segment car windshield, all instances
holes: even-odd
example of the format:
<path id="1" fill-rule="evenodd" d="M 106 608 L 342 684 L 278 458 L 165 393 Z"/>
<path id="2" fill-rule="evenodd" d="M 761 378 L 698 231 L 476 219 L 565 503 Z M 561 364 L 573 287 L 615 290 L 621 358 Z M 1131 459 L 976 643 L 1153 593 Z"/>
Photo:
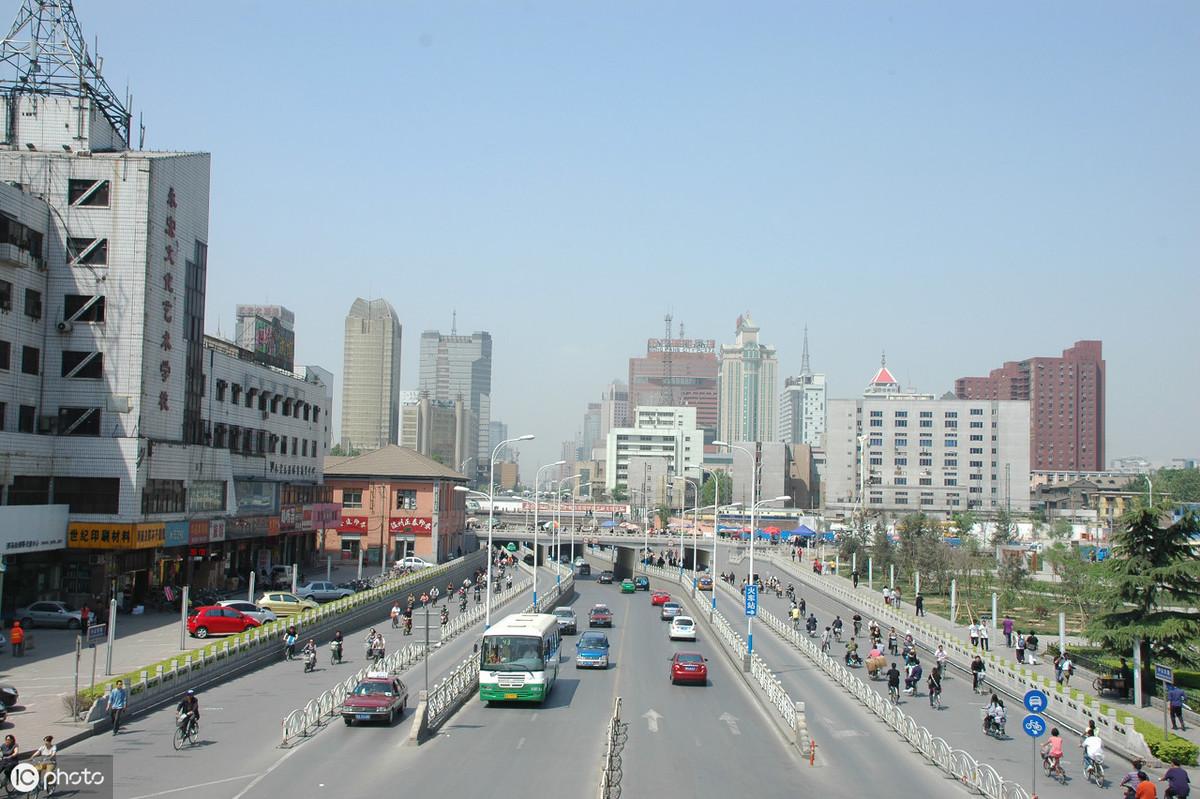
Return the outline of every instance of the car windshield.
<path id="1" fill-rule="evenodd" d="M 579 644 L 581 648 L 607 648 L 608 644 L 607 639 L 604 635 L 598 634 L 586 634 L 580 638 Z"/>
<path id="2" fill-rule="evenodd" d="M 674 622 L 676 626 L 682 627 L 693 626 L 693 620 L 689 618 L 685 617 L 677 617 Z"/>
<path id="3" fill-rule="evenodd" d="M 680 653 L 675 656 L 678 663 L 699 663 L 703 662 L 703 658 L 699 654 L 689 653 Z"/>
<path id="4" fill-rule="evenodd" d="M 610 612 L 606 606 L 599 605 L 592 608 L 591 612 L 595 614 L 609 614 Z"/>
<path id="5" fill-rule="evenodd" d="M 482 668 L 492 671 L 542 671 L 544 667 L 541 651 L 541 639 L 537 637 L 500 635 L 486 638 L 483 643 L 482 654 Z"/>
<path id="6" fill-rule="evenodd" d="M 355 687 L 353 694 L 357 696 L 375 695 L 392 696 L 392 687 L 390 683 L 378 682 L 363 682 Z"/>
<path id="7" fill-rule="evenodd" d="M 679 610 L 680 606 L 677 604 L 672 602 L 668 602 L 664 604 L 664 608 L 668 610 Z"/>
<path id="8" fill-rule="evenodd" d="M 573 611 L 568 608 L 558 608 L 554 610 L 554 615 L 560 618 L 569 618 L 573 615 Z"/>

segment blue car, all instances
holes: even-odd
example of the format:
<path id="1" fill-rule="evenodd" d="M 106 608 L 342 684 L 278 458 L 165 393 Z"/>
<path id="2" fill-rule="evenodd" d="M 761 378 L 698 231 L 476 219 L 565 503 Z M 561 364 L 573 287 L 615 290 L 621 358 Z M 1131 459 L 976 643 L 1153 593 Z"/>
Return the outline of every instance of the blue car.
<path id="1" fill-rule="evenodd" d="M 578 639 L 576 646 L 577 651 L 575 662 L 577 668 L 596 668 L 607 669 L 609 662 L 609 642 L 605 634 L 597 631 L 587 631 Z"/>

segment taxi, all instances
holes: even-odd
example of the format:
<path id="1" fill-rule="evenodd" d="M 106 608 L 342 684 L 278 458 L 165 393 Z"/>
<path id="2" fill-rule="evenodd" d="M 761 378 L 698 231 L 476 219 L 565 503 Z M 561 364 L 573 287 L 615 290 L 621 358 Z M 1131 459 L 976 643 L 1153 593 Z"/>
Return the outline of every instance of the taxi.
<path id="1" fill-rule="evenodd" d="M 635 593 L 636 589 L 635 583 L 632 579 L 626 578 L 621 581 L 620 588 L 621 593 Z"/>
<path id="2" fill-rule="evenodd" d="M 368 672 L 367 676 L 358 682 L 352 691 L 348 692 L 342 704 L 341 713 L 344 723 L 351 727 L 355 721 L 386 721 L 390 726 L 402 717 L 406 708 L 408 691 L 404 683 L 386 672 Z"/>

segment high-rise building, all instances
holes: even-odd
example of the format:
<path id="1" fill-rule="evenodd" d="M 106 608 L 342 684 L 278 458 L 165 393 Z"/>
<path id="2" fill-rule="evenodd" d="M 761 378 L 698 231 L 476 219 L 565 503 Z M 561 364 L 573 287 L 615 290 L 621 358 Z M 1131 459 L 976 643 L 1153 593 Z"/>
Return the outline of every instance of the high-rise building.
<path id="1" fill-rule="evenodd" d="M 696 408 L 698 426 L 706 432 L 706 440 L 711 441 L 715 436 L 718 418 L 718 365 L 715 340 L 672 338 L 668 339 L 648 339 L 645 357 L 634 357 L 629 359 L 628 413 L 641 406 L 684 406 Z M 615 382 L 610 389 L 617 391 Z M 613 426 L 622 426 L 614 422 Z"/>
<path id="2" fill-rule="evenodd" d="M 463 400 L 448 402 L 431 400 L 427 397 L 418 397 L 415 401 L 403 403 L 401 407 L 401 446 L 413 449 L 421 454 L 458 471 L 472 469 L 476 451 L 471 449 L 478 426 L 474 415 Z"/>
<path id="3" fill-rule="evenodd" d="M 1017 401 L 936 399 L 933 395 L 902 391 L 883 365 L 861 399 L 830 400 L 828 410 L 825 471 L 822 477 L 826 512 L 848 516 L 860 510 L 898 515 L 920 512 L 945 516 L 968 509 L 990 513 L 1007 506 L 1015 511 L 1029 511 L 1029 402 Z"/>
<path id="4" fill-rule="evenodd" d="M 1078 341 L 1058 357 L 1036 357 L 1017 362 L 1008 362 L 985 377 L 963 377 L 955 381 L 955 394 L 962 399 L 1025 400 L 1029 402 L 1031 417 L 1030 469 L 1041 471 L 1101 471 L 1105 469 L 1105 363 L 1102 356 L 1102 342 L 1097 340 Z"/>
<path id="5" fill-rule="evenodd" d="M 253 353 L 256 361 L 291 372 L 294 367 L 294 313 L 287 308 L 277 305 L 246 305 L 238 304 L 236 310 L 235 343 L 243 349 Z"/>
<path id="6" fill-rule="evenodd" d="M 630 406 L 628 386 L 620 380 L 613 380 L 602 394 L 601 409 L 601 421 L 600 440 L 606 440 L 609 430 L 615 427 L 625 427 L 630 425 Z"/>
<path id="7" fill-rule="evenodd" d="M 500 421 L 491 421 L 489 424 L 489 435 L 486 449 L 489 453 L 494 452 L 501 442 L 509 438 L 509 429 L 508 424 Z M 497 461 L 511 462 L 515 460 L 515 451 L 509 446 L 499 449 L 496 455 Z"/>
<path id="8" fill-rule="evenodd" d="M 459 335 L 454 329 L 448 336 L 435 331 L 422 332 L 420 346 L 419 389 L 434 400 L 449 402 L 462 399 L 476 416 L 477 428 L 470 447 L 477 458 L 476 469 L 486 470 L 492 451 L 490 441 L 492 358 L 492 338 L 488 332 L 476 332 L 469 335 Z"/>
<path id="9" fill-rule="evenodd" d="M 615 428 L 609 431 L 606 443 L 605 488 L 610 494 L 615 488 L 647 492 L 639 503 L 651 506 L 665 500 L 665 481 L 669 475 L 682 475 L 686 466 L 700 461 L 703 457 L 703 434 L 697 427 L 696 408 L 675 406 L 639 406 L 634 428 Z"/>
<path id="10" fill-rule="evenodd" d="M 591 460 L 593 456 L 593 449 L 601 445 L 602 440 L 600 436 L 601 424 L 601 403 L 589 403 L 584 416 L 578 460 Z"/>
<path id="11" fill-rule="evenodd" d="M 800 375 L 785 379 L 785 388 L 780 400 L 779 419 L 779 441 L 790 444 L 806 444 L 812 447 L 822 447 L 825 428 L 826 396 L 826 379 L 824 374 L 813 374 L 809 358 L 807 327 L 804 332 L 802 363 Z"/>
<path id="12" fill-rule="evenodd" d="M 737 318 L 735 344 L 721 346 L 720 363 L 720 389 L 719 440 L 728 442 L 741 441 L 774 441 L 779 432 L 776 415 L 777 387 L 777 359 L 775 349 L 758 343 L 760 328 L 753 323 L 748 313 Z"/>
<path id="13" fill-rule="evenodd" d="M 375 450 L 398 441 L 402 327 L 395 310 L 385 299 L 366 300 L 358 297 L 354 302 L 345 320 L 341 434 L 341 443 L 344 448 L 365 451 Z"/>

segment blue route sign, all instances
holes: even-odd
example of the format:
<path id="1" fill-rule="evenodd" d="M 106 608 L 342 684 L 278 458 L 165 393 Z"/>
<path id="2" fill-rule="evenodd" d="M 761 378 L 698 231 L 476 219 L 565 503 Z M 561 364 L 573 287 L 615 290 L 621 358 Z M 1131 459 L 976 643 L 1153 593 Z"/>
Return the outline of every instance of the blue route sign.
<path id="1" fill-rule="evenodd" d="M 1154 663 L 1155 679 L 1168 683 L 1174 684 L 1173 669 L 1162 664 Z"/>
<path id="2" fill-rule="evenodd" d="M 758 587 L 754 584 L 747 584 L 745 594 L 745 615 L 749 617 L 753 617 L 757 616 L 758 598 Z"/>
<path id="3" fill-rule="evenodd" d="M 1025 693 L 1023 698 L 1024 706 L 1030 713 L 1037 714 L 1044 712 L 1048 707 L 1048 697 L 1046 693 L 1040 690 L 1032 689 Z"/>
<path id="4" fill-rule="evenodd" d="M 1022 728 L 1027 735 L 1035 739 L 1042 736 L 1046 732 L 1047 724 L 1045 719 L 1039 715 L 1033 714 L 1026 716 L 1022 722 Z"/>

